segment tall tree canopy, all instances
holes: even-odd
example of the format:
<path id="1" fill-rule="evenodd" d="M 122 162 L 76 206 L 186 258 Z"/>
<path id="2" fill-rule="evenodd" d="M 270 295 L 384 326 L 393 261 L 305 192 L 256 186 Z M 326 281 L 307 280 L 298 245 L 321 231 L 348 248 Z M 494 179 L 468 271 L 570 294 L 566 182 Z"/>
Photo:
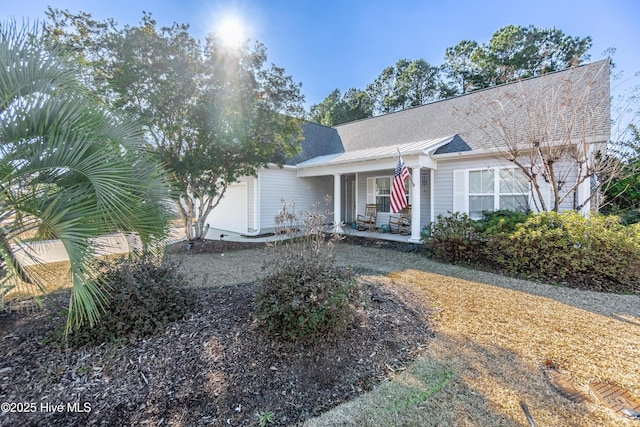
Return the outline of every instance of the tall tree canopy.
<path id="1" fill-rule="evenodd" d="M 78 80 L 78 70 L 62 60 L 60 50 L 46 50 L 40 33 L 36 28 L 19 30 L 15 24 L 0 24 L 0 167 L 0 256 L 2 260 L 0 286 L 2 293 L 10 286 L 25 286 L 38 283 L 38 277 L 24 269 L 14 252 L 24 237 L 33 235 L 45 239 L 57 238 L 62 242 L 70 260 L 73 285 L 68 316 L 68 326 L 95 322 L 100 315 L 106 291 L 96 281 L 91 261 L 95 251 L 94 238 L 117 231 L 138 233 L 146 246 L 164 238 L 167 218 L 163 203 L 170 191 L 163 181 L 161 171 L 149 155 L 140 127 L 106 110 L 92 97 L 88 95 Z"/>
<path id="2" fill-rule="evenodd" d="M 310 120 L 326 126 L 333 126 L 367 117 L 371 117 L 373 108 L 372 101 L 369 95 L 364 91 L 353 88 L 341 96 L 339 89 L 332 91 L 321 103 L 313 105 L 310 110 Z"/>
<path id="3" fill-rule="evenodd" d="M 549 72 L 560 70 L 581 64 L 589 59 L 588 51 L 591 47 L 592 41 L 590 37 L 581 38 L 568 36 L 558 29 L 542 29 L 532 26 L 527 27 L 510 25 L 500 29 L 494 33 L 488 44 L 479 45 L 471 55 L 471 62 L 480 69 L 484 81 L 478 81 L 478 88 L 501 84 L 524 78 L 533 77 Z"/>
<path id="4" fill-rule="evenodd" d="M 469 40 L 463 40 L 455 46 L 447 48 L 445 54 L 445 61 L 442 66 L 442 70 L 448 79 L 448 84 L 452 94 L 460 94 L 468 92 L 484 86 L 486 79 L 480 66 L 474 60 L 474 56 L 480 48 L 479 44 L 475 41 Z"/>
<path id="5" fill-rule="evenodd" d="M 50 10 L 47 28 L 53 43 L 71 44 L 79 59 L 91 66 L 93 86 L 101 88 L 104 101 L 131 114 L 145 125 L 148 139 L 170 171 L 176 192 L 176 206 L 183 219 L 187 238 L 202 238 L 206 233 L 205 219 L 224 195 L 228 185 L 270 163 L 282 163 L 286 157 L 297 153 L 301 136 L 300 118 L 303 114 L 301 89 L 283 69 L 274 65 L 266 66 L 266 49 L 262 44 L 246 45 L 236 49 L 223 46 L 213 34 L 203 44 L 189 35 L 188 26 L 176 24 L 159 28 L 150 14 L 144 14 L 140 25 L 118 28 L 112 21 L 94 22 L 88 14 L 71 15 L 66 12 Z M 84 32 L 92 37 L 81 37 Z"/>
<path id="6" fill-rule="evenodd" d="M 366 91 L 373 101 L 373 114 L 383 114 L 417 106 L 439 99 L 441 86 L 440 81 L 439 68 L 431 65 L 422 59 L 413 60 L 401 59 L 393 66 L 385 68 L 372 84 L 367 86 Z"/>
<path id="7" fill-rule="evenodd" d="M 546 29 L 509 25 L 495 32 L 487 44 L 471 40 L 463 40 L 456 45 L 446 49 L 443 64 L 436 67 L 421 59 L 413 60 L 401 59 L 393 66 L 386 67 L 374 81 L 366 86 L 367 108 L 345 108 L 344 99 L 340 99 L 340 91 L 336 88 L 322 103 L 311 106 L 310 116 L 311 120 L 330 126 L 357 119 L 388 113 L 418 106 L 430 102 L 480 89 L 571 67 L 589 60 L 588 52 L 592 43 L 590 37 L 572 37 L 555 28 Z M 365 99 L 359 89 L 352 89 L 360 98 Z"/>

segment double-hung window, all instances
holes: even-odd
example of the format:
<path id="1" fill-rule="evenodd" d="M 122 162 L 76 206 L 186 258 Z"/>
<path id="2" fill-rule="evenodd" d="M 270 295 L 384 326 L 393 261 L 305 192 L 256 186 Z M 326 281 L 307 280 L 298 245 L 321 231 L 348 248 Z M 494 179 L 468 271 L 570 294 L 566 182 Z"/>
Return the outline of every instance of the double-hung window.
<path id="1" fill-rule="evenodd" d="M 468 176 L 468 213 L 471 218 L 480 218 L 483 211 L 490 211 L 494 210 L 495 198 L 495 175 L 494 170 L 487 170 L 469 171 Z"/>
<path id="2" fill-rule="evenodd" d="M 522 171 L 516 168 L 493 168 L 489 169 L 469 170 L 454 170 L 454 211 L 464 212 L 474 219 L 482 218 L 482 211 L 492 211 L 500 209 L 522 211 L 527 211 L 529 207 L 529 184 L 528 180 Z"/>
<path id="3" fill-rule="evenodd" d="M 380 212 L 390 212 L 390 205 L 391 183 L 391 178 L 387 177 L 383 177 L 379 178 L 375 178 L 375 192 L 377 211 Z"/>
<path id="4" fill-rule="evenodd" d="M 382 177 L 373 177 L 367 178 L 367 203 L 375 203 L 377 207 L 377 212 L 382 213 L 390 213 L 390 197 L 393 180 L 393 176 L 384 176 Z M 405 182 L 405 188 L 407 203 L 409 203 L 409 186 L 407 182 Z"/>
<path id="5" fill-rule="evenodd" d="M 512 168 L 499 169 L 499 201 L 498 208 L 502 210 L 523 211 L 529 210 L 529 180 L 520 169 Z"/>

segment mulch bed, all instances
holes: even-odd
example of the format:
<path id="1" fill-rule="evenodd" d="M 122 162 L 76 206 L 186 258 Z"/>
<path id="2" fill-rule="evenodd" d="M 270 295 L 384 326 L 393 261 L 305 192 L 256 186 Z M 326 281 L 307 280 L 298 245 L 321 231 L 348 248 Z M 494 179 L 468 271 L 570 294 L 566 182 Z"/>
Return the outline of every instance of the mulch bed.
<path id="1" fill-rule="evenodd" d="M 189 252 L 195 254 L 218 253 L 224 253 L 230 251 L 265 247 L 265 242 L 237 242 L 221 239 L 219 240 L 197 240 L 190 242 L 185 241 L 173 244 L 169 249 L 169 252 L 174 253 Z"/>
<path id="2" fill-rule="evenodd" d="M 257 413 L 273 412 L 274 425 L 289 425 L 319 414 L 372 388 L 409 364 L 433 337 L 428 325 L 428 315 L 410 292 L 382 278 L 362 277 L 370 295 L 375 295 L 352 328 L 337 339 L 317 344 L 287 343 L 273 340 L 256 326 L 252 309 L 256 285 L 251 284 L 213 289 L 190 290 L 199 304 L 187 318 L 169 325 L 157 335 L 124 344 L 106 344 L 72 349 L 60 347 L 53 339 L 55 325 L 61 325 L 60 310 L 68 305 L 68 294 L 56 294 L 47 298 L 45 309 L 32 313 L 0 314 L 0 401 L 13 404 L 9 412 L 0 412 L 0 425 L 66 426 L 81 425 L 232 425 L 236 426 L 257 425 Z M 247 244 L 236 247 L 233 242 L 211 241 L 191 249 L 214 252 L 245 248 Z M 52 412 L 62 403 L 62 411 Z"/>
<path id="3" fill-rule="evenodd" d="M 189 252 L 194 254 L 213 253 L 223 253 L 236 250 L 259 248 L 265 247 L 265 242 L 259 242 L 245 241 L 241 242 L 229 241 L 223 238 L 218 240 L 197 240 L 190 242 L 180 242 L 172 245 L 169 252 L 174 253 Z M 359 246 L 380 248 L 394 250 L 404 252 L 416 252 L 422 249 L 422 245 L 411 243 L 372 238 L 348 235 L 344 235 L 341 241 L 345 243 Z"/>

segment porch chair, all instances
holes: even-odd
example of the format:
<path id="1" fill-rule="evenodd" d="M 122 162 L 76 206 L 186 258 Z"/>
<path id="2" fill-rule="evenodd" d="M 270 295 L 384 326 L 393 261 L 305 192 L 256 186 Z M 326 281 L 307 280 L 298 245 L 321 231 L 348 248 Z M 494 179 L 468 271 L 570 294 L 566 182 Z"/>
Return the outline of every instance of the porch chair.
<path id="1" fill-rule="evenodd" d="M 357 217 L 356 226 L 357 230 L 365 230 L 374 231 L 376 227 L 377 208 L 377 204 L 367 204 L 365 210 L 365 214 L 363 215 L 358 214 Z"/>
<path id="2" fill-rule="evenodd" d="M 396 233 L 404 235 L 407 235 L 411 233 L 411 205 L 407 205 L 409 206 L 404 207 L 398 216 L 393 216 L 393 215 L 389 217 L 389 233 Z"/>

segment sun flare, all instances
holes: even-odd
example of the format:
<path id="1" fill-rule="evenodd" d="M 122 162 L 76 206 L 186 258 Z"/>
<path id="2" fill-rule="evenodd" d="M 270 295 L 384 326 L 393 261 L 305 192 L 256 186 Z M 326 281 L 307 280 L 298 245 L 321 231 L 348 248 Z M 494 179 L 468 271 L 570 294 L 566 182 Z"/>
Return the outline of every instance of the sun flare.
<path id="1" fill-rule="evenodd" d="M 246 27 L 242 20 L 236 16 L 227 16 L 221 20 L 218 26 L 217 33 L 222 45 L 234 48 L 240 47 L 246 40 L 247 36 L 246 31 Z"/>

